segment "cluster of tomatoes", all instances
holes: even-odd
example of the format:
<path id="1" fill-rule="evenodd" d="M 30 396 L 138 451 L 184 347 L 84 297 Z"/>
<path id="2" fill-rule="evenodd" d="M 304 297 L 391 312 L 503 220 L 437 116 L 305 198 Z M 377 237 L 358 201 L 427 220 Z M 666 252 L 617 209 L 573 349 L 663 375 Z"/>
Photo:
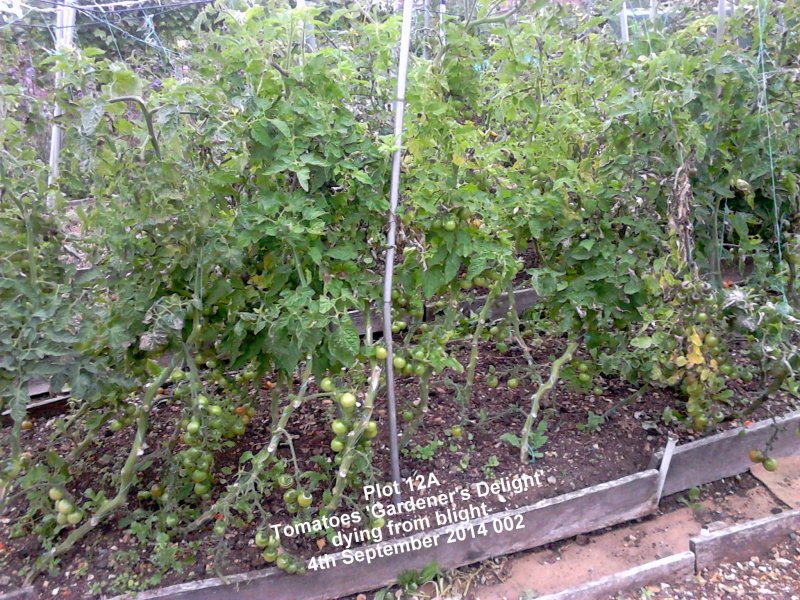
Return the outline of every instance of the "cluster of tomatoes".
<path id="1" fill-rule="evenodd" d="M 78 508 L 73 501 L 67 498 L 63 490 L 57 487 L 52 487 L 48 492 L 48 496 L 54 503 L 54 508 L 56 512 L 56 523 L 62 526 L 69 525 L 74 526 L 80 523 L 83 518 L 83 513 Z"/>
<path id="2" fill-rule="evenodd" d="M 301 574 L 305 572 L 305 565 L 301 560 L 283 551 L 280 544 L 278 537 L 265 531 L 261 530 L 256 533 L 255 538 L 255 545 L 262 550 L 262 557 L 268 563 L 273 563 L 279 568 L 290 574 Z"/>
<path id="3" fill-rule="evenodd" d="M 765 470 L 772 472 L 777 471 L 778 464 L 775 459 L 764 454 L 761 450 L 755 449 L 751 449 L 749 452 L 749 459 L 754 463 L 758 464 L 758 463 L 762 464 Z"/>
<path id="4" fill-rule="evenodd" d="M 487 372 L 486 383 L 487 387 L 494 389 L 500 385 L 500 379 L 494 365 L 489 365 Z M 509 390 L 513 390 L 519 387 L 519 380 L 515 377 L 509 377 L 505 384 Z"/>
<path id="5" fill-rule="evenodd" d="M 177 369 L 169 376 L 175 387 L 173 393 L 177 399 L 187 401 L 188 413 L 180 422 L 181 432 L 180 441 L 189 447 L 178 454 L 179 475 L 184 482 L 191 485 L 195 494 L 202 499 L 208 498 L 213 482 L 214 450 L 219 448 L 224 440 L 229 440 L 242 436 L 255 413 L 254 408 L 249 404 L 248 395 L 251 383 L 255 377 L 255 369 L 251 366 L 229 379 L 219 368 L 215 357 L 205 359 L 205 365 L 208 369 L 207 380 L 219 389 L 220 393 L 211 398 L 202 390 L 202 384 L 191 379 L 190 373 Z"/>
<path id="6" fill-rule="evenodd" d="M 340 411 L 340 416 L 332 421 L 331 428 L 334 436 L 330 444 L 331 450 L 335 453 L 334 464 L 339 465 L 342 461 L 342 453 L 346 446 L 347 437 L 351 434 L 355 424 L 355 411 L 357 403 L 357 397 L 351 392 L 346 392 L 335 394 Z M 362 436 L 357 442 L 356 449 L 364 452 L 371 446 L 371 440 L 378 436 L 378 427 L 377 422 L 370 420 L 367 424 Z M 326 392 L 335 393 L 336 389 L 333 380 L 326 376 L 320 381 L 319 388 Z M 387 355 L 385 348 L 377 348 L 375 357 L 385 359 Z"/>
<path id="7" fill-rule="evenodd" d="M 313 497 L 309 492 L 299 486 L 295 488 L 295 482 L 293 477 L 288 474 L 281 474 L 277 479 L 278 486 L 286 491 L 283 494 L 283 500 L 287 511 L 291 514 L 296 514 L 302 509 L 310 507 L 313 502 Z"/>

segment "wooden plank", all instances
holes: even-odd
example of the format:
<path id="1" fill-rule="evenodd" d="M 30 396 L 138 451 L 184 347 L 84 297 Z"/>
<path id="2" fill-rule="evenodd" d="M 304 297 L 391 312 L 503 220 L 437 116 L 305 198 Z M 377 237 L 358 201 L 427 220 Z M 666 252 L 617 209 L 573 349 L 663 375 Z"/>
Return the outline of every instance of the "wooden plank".
<path id="1" fill-rule="evenodd" d="M 519 314 L 537 304 L 538 296 L 532 287 L 514 291 L 514 298 L 516 309 Z M 498 319 L 504 317 L 509 309 L 509 296 L 507 292 L 499 295 L 490 311 L 490 319 Z M 477 297 L 473 302 L 461 302 L 460 307 L 465 313 L 472 312 L 476 313 L 485 305 L 488 295 Z M 362 311 L 348 311 L 348 313 L 359 334 L 364 336 L 366 329 L 366 319 Z M 383 321 L 382 314 L 376 310 L 372 310 L 372 323 L 373 333 L 383 332 Z M 425 310 L 425 321 L 429 321 L 439 312 L 426 305 Z"/>
<path id="2" fill-rule="evenodd" d="M 328 600 L 390 584 L 404 571 L 422 568 L 434 560 L 441 569 L 450 569 L 505 554 L 516 552 L 652 514 L 657 508 L 658 471 L 653 470 L 643 472 L 523 507 L 490 515 L 471 521 L 472 529 L 465 529 L 464 523 L 433 529 L 405 538 L 357 548 L 366 552 L 376 552 L 389 546 L 404 548 L 404 552 L 376 557 L 372 562 L 348 560 L 348 550 L 330 555 L 335 564 L 326 569 L 299 575 L 289 575 L 277 569 L 270 569 L 232 576 L 224 581 L 218 578 L 178 585 L 139 594 L 137 600 L 165 599 L 218 600 L 233 598 L 240 600 Z M 494 523 L 512 525 L 510 532 L 495 533 Z M 469 531 L 477 531 L 483 524 L 488 533 L 471 535 Z M 462 539 L 455 538 L 457 529 L 466 532 Z"/>
<path id="3" fill-rule="evenodd" d="M 776 458 L 800 454 L 800 436 L 795 434 L 800 422 L 800 411 L 795 411 L 783 417 L 761 421 L 747 428 L 742 427 L 678 446 L 674 451 L 662 494 L 666 496 L 707 483 L 742 473 L 748 470 L 752 464 L 748 457 L 748 450 L 752 448 L 763 449 L 770 443 L 770 454 Z M 661 451 L 652 457 L 650 466 L 657 465 L 661 459 Z"/>
<path id="4" fill-rule="evenodd" d="M 47 418 L 65 413 L 70 395 L 64 395 L 33 401 L 28 404 L 27 411 L 28 415 L 34 418 Z M 0 416 L 0 426 L 6 427 L 11 426 L 13 422 L 10 415 L 10 411 L 4 411 Z"/>
<path id="5" fill-rule="evenodd" d="M 360 311 L 349 311 L 348 313 L 359 335 L 366 335 L 366 317 L 364 313 Z M 372 311 L 371 316 L 372 333 L 378 333 L 383 331 L 383 315 L 377 311 Z"/>
<path id="6" fill-rule="evenodd" d="M 521 314 L 526 310 L 538 303 L 538 295 L 533 288 L 524 288 L 519 290 L 514 290 L 514 301 L 517 313 Z M 490 320 L 503 318 L 508 313 L 510 305 L 508 292 L 498 295 L 489 313 Z M 488 298 L 488 294 L 477 298 L 471 302 L 465 301 L 460 304 L 461 310 L 466 313 L 478 313 L 485 304 Z"/>
<path id="7" fill-rule="evenodd" d="M 795 509 L 775 515 L 722 529 L 690 539 L 690 547 L 696 557 L 695 567 L 697 571 L 729 561 L 746 560 L 753 556 L 764 553 L 787 538 L 789 534 L 800 530 L 800 509 Z"/>
<path id="8" fill-rule="evenodd" d="M 678 581 L 691 577 L 694 573 L 695 557 L 691 550 L 654 561 L 584 584 L 556 593 L 538 597 L 537 600 L 606 600 L 620 593 L 633 592 L 646 585 L 666 581 Z"/>

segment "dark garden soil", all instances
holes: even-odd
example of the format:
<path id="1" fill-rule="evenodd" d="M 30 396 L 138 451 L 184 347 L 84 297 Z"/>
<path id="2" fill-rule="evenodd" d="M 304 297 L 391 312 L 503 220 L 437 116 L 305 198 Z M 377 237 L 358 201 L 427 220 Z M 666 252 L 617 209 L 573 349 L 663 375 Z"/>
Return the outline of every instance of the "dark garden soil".
<path id="1" fill-rule="evenodd" d="M 617 412 L 597 431 L 585 430 L 588 410 L 599 415 L 638 390 L 621 381 L 595 379 L 591 387 L 602 386 L 602 394 L 560 385 L 540 416 L 548 421 L 547 441 L 540 450 L 543 455 L 532 464 L 520 465 L 519 450 L 500 438 L 507 433 L 520 434 L 535 386 L 521 377 L 518 389 L 507 388 L 508 373 L 528 367 L 519 348 L 513 347 L 504 355 L 487 342 L 482 345 L 472 402 L 466 408 L 456 403 L 455 385 L 464 382 L 464 376 L 446 372 L 431 384 L 430 410 L 401 457 L 401 476 L 433 473 L 440 484 L 433 494 L 522 473 L 537 474 L 542 485 L 519 495 L 493 494 L 486 499 L 491 513 L 605 482 L 643 470 L 673 432 L 683 443 L 699 436 L 679 425 L 665 426 L 662 416 L 666 407 L 680 408 L 684 402 L 671 390 L 653 390 Z M 95 597 L 268 567 L 253 542 L 256 524 L 231 525 L 223 537 L 214 536 L 210 525 L 185 537 L 175 536 L 158 550 L 140 542 L 126 520 L 116 517 L 97 526 L 77 547 L 62 558 L 57 571 L 41 575 L 35 584 L 42 597 Z M 113 495 L 112 476 L 117 473 L 130 447 L 132 430 L 115 434 L 107 430 L 96 445 L 89 447 L 72 475 L 69 491 L 79 499 L 87 488 Z M 288 425 L 301 470 L 321 471 L 314 456 L 332 460 L 330 424 L 335 407 L 330 400 L 304 403 Z M 34 536 L 12 537 L 12 530 L 27 511 L 27 503 L 19 497 L 0 518 L 0 592 L 20 587 L 24 567 L 43 551 Z M 140 507 L 154 509 L 150 501 L 139 503 L 135 491 L 149 488 L 162 469 L 164 444 L 173 435 L 180 408 L 178 402 L 171 402 L 168 394 L 155 408 L 145 451 L 154 461 L 140 474 L 141 486 L 132 490 L 126 514 Z M 269 434 L 269 402 L 265 396 L 256 403 L 256 415 L 235 447 L 216 456 L 216 492 L 236 473 L 238 458 L 245 450 L 256 452 L 267 443 Z M 33 454 L 33 462 L 45 461 L 47 450 L 66 454 L 75 442 L 54 435 L 55 419 L 41 420 L 24 437 L 25 450 Z M 389 481 L 388 424 L 384 397 L 378 396 L 375 415 L 381 434 L 373 443 L 373 466 L 375 482 Z M 563 350 L 563 341 L 548 338 L 530 348 L 544 378 L 551 362 Z M 307 558 L 341 549 L 328 544 L 321 548 L 311 537 L 284 538 L 284 548 Z M 767 401 L 751 418 L 757 420 L 796 409 L 794 401 L 781 395 Z M 418 398 L 417 377 L 400 377 L 398 384 L 398 403 L 401 412 Z M 292 521 L 281 498 L 283 490 L 277 489 L 262 504 L 279 524 Z M 759 383 L 734 382 L 732 386 L 739 398 L 757 396 Z M 493 365 L 501 383 L 496 389 L 486 386 Z M 363 500 L 352 490 L 348 503 L 363 506 Z M 461 425 L 462 437 L 453 437 L 451 427 Z M 466 365 L 469 349 L 464 347 L 459 358 Z M 290 451 L 283 445 L 278 453 L 288 460 Z M 737 425 L 733 422 L 723 425 L 722 429 Z"/>

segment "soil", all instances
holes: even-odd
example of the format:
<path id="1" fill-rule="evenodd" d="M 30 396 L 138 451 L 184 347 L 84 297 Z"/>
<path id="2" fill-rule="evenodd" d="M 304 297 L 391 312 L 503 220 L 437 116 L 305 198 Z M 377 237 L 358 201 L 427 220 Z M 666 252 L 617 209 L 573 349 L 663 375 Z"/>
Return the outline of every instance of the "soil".
<path id="1" fill-rule="evenodd" d="M 503 355 L 490 343 L 483 344 L 471 403 L 466 408 L 455 401 L 455 385 L 463 383 L 464 374 L 445 373 L 431 384 L 430 410 L 401 458 L 401 476 L 435 473 L 441 491 L 522 473 L 539 474 L 543 484 L 511 498 L 499 493 L 489 499 L 491 513 L 633 474 L 647 467 L 652 454 L 664 445 L 669 432 L 678 436 L 681 443 L 699 437 L 696 433 L 662 423 L 664 408 L 682 406 L 683 400 L 671 390 L 654 390 L 615 413 L 599 431 L 579 430 L 587 422 L 587 412 L 601 413 L 637 391 L 622 381 L 597 379 L 591 384 L 603 387 L 602 395 L 560 385 L 541 416 L 548 421 L 547 439 L 535 464 L 520 465 L 519 450 L 501 439 L 504 433 L 520 433 L 535 385 L 522 379 L 517 389 L 506 387 L 507 373 L 528 367 L 520 349 L 513 347 Z M 97 526 L 75 549 L 62 557 L 57 571 L 41 575 L 35 584 L 42 597 L 93 597 L 264 568 L 265 564 L 253 542 L 255 524 L 231 526 L 223 537 L 214 536 L 208 527 L 166 545 L 171 552 L 155 553 L 152 546 L 140 543 L 124 519 L 111 519 Z M 78 499 L 87 488 L 113 494 L 112 476 L 118 472 L 130 447 L 132 432 L 128 429 L 116 434 L 106 430 L 98 445 L 89 447 L 75 470 L 68 490 Z M 332 459 L 329 425 L 334 409 L 331 402 L 307 402 L 293 416 L 288 427 L 301 470 L 320 471 L 313 457 Z M 0 592 L 19 588 L 24 567 L 43 551 L 34 536 L 10 538 L 11 528 L 27 511 L 27 502 L 19 497 L 0 520 Z M 145 450 L 155 461 L 141 475 L 141 489 L 148 489 L 161 470 L 163 445 L 173 434 L 181 407 L 167 397 L 154 408 Z M 267 443 L 269 432 L 269 403 L 265 395 L 256 406 L 257 413 L 237 447 L 219 454 L 216 460 L 217 490 L 224 489 L 226 467 L 236 471 L 239 455 L 246 450 L 257 451 Z M 38 420 L 35 428 L 24 436 L 24 449 L 40 462 L 49 450 L 65 455 L 75 443 L 62 437 L 51 443 L 56 419 Z M 381 433 L 373 444 L 375 481 L 389 481 L 388 424 L 384 398 L 379 397 L 375 414 Z M 563 349 L 563 340 L 545 339 L 532 345 L 531 352 L 543 375 Z M 780 394 L 769 400 L 751 417 L 755 420 L 796 409 L 794 401 Z M 398 382 L 399 411 L 412 404 L 418 397 L 417 377 L 401 377 Z M 284 548 L 308 558 L 321 553 L 314 539 L 284 537 Z M 262 503 L 273 515 L 273 522 L 288 523 L 292 517 L 285 512 L 279 489 Z M 756 397 L 759 384 L 734 382 L 732 387 L 740 397 Z M 486 385 L 493 365 L 502 383 L 495 389 Z M 128 502 L 129 512 L 140 507 L 134 489 Z M 462 438 L 452 437 L 450 427 L 459 424 L 464 428 Z M 469 348 L 461 347 L 460 358 L 465 365 Z M 285 445 L 278 454 L 289 459 Z M 322 552 L 339 550 L 328 545 Z"/>

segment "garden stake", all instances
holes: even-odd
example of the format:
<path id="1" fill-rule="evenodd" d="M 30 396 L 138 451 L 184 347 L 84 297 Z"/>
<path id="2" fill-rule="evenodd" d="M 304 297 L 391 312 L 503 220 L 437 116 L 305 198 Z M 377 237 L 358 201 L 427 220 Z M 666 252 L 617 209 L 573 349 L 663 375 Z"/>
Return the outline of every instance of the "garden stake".
<path id="1" fill-rule="evenodd" d="M 396 213 L 398 204 L 401 157 L 401 148 L 405 102 L 405 97 L 413 3 L 406 0 L 403 7 L 403 13 L 397 84 L 397 97 L 395 101 L 395 121 L 394 126 L 395 146 L 393 154 L 391 177 L 390 200 L 384 287 L 383 321 L 384 331 L 389 333 L 385 337 L 387 353 L 386 368 L 388 408 L 389 416 L 391 464 L 392 479 L 396 484 L 395 489 L 399 489 L 400 477 L 396 403 L 393 366 L 393 348 L 391 332 L 392 287 L 396 237 Z M 395 503 L 399 503 L 401 497 L 397 493 L 392 496 Z"/>
<path id="2" fill-rule="evenodd" d="M 677 444 L 677 437 L 669 436 L 668 441 L 663 454 L 661 464 L 659 470 L 659 479 L 657 493 L 657 503 L 660 503 L 664 487 L 669 470 L 672 457 Z"/>

